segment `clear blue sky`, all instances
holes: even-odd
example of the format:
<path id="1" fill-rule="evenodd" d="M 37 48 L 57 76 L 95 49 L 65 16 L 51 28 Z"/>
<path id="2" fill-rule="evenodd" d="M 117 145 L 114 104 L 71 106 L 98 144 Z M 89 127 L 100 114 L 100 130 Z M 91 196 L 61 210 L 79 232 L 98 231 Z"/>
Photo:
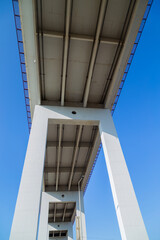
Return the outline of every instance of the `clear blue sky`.
<path id="1" fill-rule="evenodd" d="M 146 227 L 151 240 L 160 240 L 160 0 L 155 0 L 150 13 L 138 47 L 123 89 L 113 118 L 116 126 L 127 164 L 135 190 Z M 0 196 L 0 240 L 8 240 L 10 232 L 22 169 L 29 135 L 26 114 L 19 60 L 17 42 L 11 0 L 0 0 L 0 27 L 1 31 L 0 44 L 0 116 Z M 87 226 L 88 240 L 119 240 L 120 236 L 112 198 L 111 191 L 104 159 L 103 152 L 101 151 L 87 190 L 85 197 L 85 205 Z"/>

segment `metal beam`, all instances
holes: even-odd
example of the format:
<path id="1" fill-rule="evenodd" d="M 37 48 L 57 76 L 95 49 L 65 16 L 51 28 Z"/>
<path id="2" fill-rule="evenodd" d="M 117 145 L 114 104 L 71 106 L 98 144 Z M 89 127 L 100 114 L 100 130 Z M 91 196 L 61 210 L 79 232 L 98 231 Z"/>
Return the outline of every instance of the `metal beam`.
<path id="1" fill-rule="evenodd" d="M 70 39 L 73 40 L 84 41 L 93 43 L 94 41 L 94 37 L 89 35 L 75 34 L 70 33 L 69 36 Z M 63 39 L 64 37 L 64 33 L 62 32 L 56 32 L 47 30 L 43 30 L 43 36 L 46 37 L 58 38 Z M 120 39 L 118 39 L 107 37 L 101 37 L 99 40 L 101 43 L 108 44 L 118 45 L 120 41 Z"/>
<path id="2" fill-rule="evenodd" d="M 41 102 L 42 105 L 51 106 L 61 106 L 61 102 L 60 101 L 46 100 L 42 100 L 42 104 Z M 65 106 L 74 107 L 83 107 L 83 103 L 79 102 L 65 102 Z M 90 108 L 104 108 L 104 105 L 103 104 L 95 103 L 88 103 L 87 107 L 88 106 Z"/>
<path id="3" fill-rule="evenodd" d="M 59 169 L 61 154 L 61 148 L 62 134 L 62 124 L 60 124 L 59 127 L 59 136 L 58 147 L 57 162 L 57 167 L 56 182 L 56 192 L 58 190 L 58 186 L 59 176 Z"/>
<path id="4" fill-rule="evenodd" d="M 56 220 L 56 204 L 55 202 L 54 214 L 54 223 Z"/>
<path id="5" fill-rule="evenodd" d="M 64 103 L 65 90 L 66 80 L 67 64 L 68 53 L 69 43 L 69 30 L 70 24 L 71 12 L 72 0 L 67 0 L 66 13 L 66 18 L 65 23 L 66 21 L 65 32 L 64 48 L 63 57 L 63 64 L 62 79 L 61 96 L 61 104 L 63 107 Z"/>
<path id="6" fill-rule="evenodd" d="M 76 142 L 76 145 L 74 151 L 73 159 L 72 163 L 72 167 L 70 176 L 68 186 L 68 190 L 70 190 L 72 181 L 73 175 L 75 164 L 77 157 L 78 153 L 79 145 L 80 140 L 82 131 L 82 125 L 79 126 Z"/>
<path id="7" fill-rule="evenodd" d="M 64 212 L 63 213 L 62 222 L 64 222 L 65 216 L 67 205 L 67 203 L 65 203 Z"/>
<path id="8" fill-rule="evenodd" d="M 56 214 L 63 214 L 64 213 L 64 209 L 56 209 Z M 72 214 L 74 211 L 74 209 L 66 209 L 65 213 Z M 49 214 L 54 214 L 53 210 L 51 208 L 49 211 Z M 66 204 L 67 204 L 67 203 L 66 202 Z"/>
<path id="9" fill-rule="evenodd" d="M 43 186 L 42 191 L 45 192 L 45 171 L 43 174 Z"/>
<path id="10" fill-rule="evenodd" d="M 71 218 L 70 217 L 66 217 L 64 222 L 71 222 Z M 62 218 L 61 217 L 57 217 L 56 220 L 56 222 L 61 222 Z M 48 221 L 49 223 L 54 222 L 54 218 L 49 218 Z"/>
<path id="11" fill-rule="evenodd" d="M 90 174 L 92 170 L 93 165 L 96 157 L 97 151 L 94 150 L 97 149 L 100 144 L 100 140 L 99 129 L 97 128 L 94 138 L 93 142 L 94 140 L 94 142 L 92 146 L 91 145 L 91 150 L 89 154 L 89 157 L 87 162 L 88 164 L 87 163 L 85 174 L 83 180 L 82 179 L 81 190 L 83 190 L 84 191 L 89 178 L 88 177 Z"/>
<path id="12" fill-rule="evenodd" d="M 45 173 L 56 173 L 57 172 L 57 168 L 55 167 L 45 167 L 44 170 Z M 59 173 L 67 173 L 71 172 L 71 167 L 59 167 Z M 85 172 L 86 168 L 84 167 L 75 167 L 74 170 L 74 172 L 78 173 Z"/>
<path id="13" fill-rule="evenodd" d="M 71 222 L 74 222 L 76 214 L 76 205 L 75 205 L 73 213 L 71 217 Z"/>
<path id="14" fill-rule="evenodd" d="M 75 142 L 73 141 L 62 141 L 61 143 L 61 147 L 74 147 L 75 146 Z M 58 142 L 56 141 L 48 141 L 47 143 L 47 147 L 57 147 L 58 146 Z M 90 147 L 92 143 L 90 142 L 80 142 L 79 145 L 79 147 Z"/>
<path id="15" fill-rule="evenodd" d="M 94 67 L 95 62 L 98 49 L 99 43 L 99 39 L 103 23 L 105 15 L 107 3 L 107 0 L 102 0 L 100 10 L 98 22 L 96 33 L 96 34 L 93 47 L 90 63 L 88 72 L 88 76 L 85 88 L 84 96 L 83 101 L 83 107 L 86 107 L 87 105 L 88 99 L 90 88 L 91 81 L 93 73 Z"/>
<path id="16" fill-rule="evenodd" d="M 121 82 L 128 61 L 135 41 L 136 39 L 138 30 L 141 24 L 142 19 L 145 13 L 146 8 L 148 1 L 144 0 L 145 1 L 138 0 L 136 2 L 135 0 L 135 5 L 132 13 L 128 29 L 125 38 L 121 52 L 117 62 L 107 91 L 105 95 L 104 103 L 104 107 L 110 109 L 112 109 L 112 107 L 115 101 Z"/>
<path id="17" fill-rule="evenodd" d="M 45 191 L 48 192 L 52 192 L 56 191 L 56 189 L 55 185 L 46 185 L 45 187 Z M 58 188 L 59 191 L 68 191 L 68 186 L 66 185 L 59 185 Z M 77 185 L 71 185 L 70 191 L 78 191 L 78 189 Z"/>

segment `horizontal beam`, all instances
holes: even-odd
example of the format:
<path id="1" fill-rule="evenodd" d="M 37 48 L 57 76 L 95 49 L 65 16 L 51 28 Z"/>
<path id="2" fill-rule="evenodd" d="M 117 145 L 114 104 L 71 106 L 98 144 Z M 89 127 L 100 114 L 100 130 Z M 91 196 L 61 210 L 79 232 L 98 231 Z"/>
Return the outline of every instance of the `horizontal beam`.
<path id="1" fill-rule="evenodd" d="M 70 40 L 84 41 L 93 43 L 94 41 L 94 36 L 78 34 L 74 34 L 70 33 L 69 36 Z M 64 39 L 64 33 L 60 32 L 49 31 L 47 30 L 43 30 L 43 35 L 44 37 L 48 37 Z M 118 45 L 120 41 L 121 40 L 113 38 L 107 37 L 100 37 L 99 42 L 105 44 L 109 44 Z"/>
<path id="2" fill-rule="evenodd" d="M 61 143 L 61 147 L 75 147 L 75 142 L 73 141 L 62 141 Z M 47 147 L 58 147 L 58 141 L 48 141 L 47 143 Z M 79 147 L 90 147 L 94 144 L 93 143 L 89 142 L 81 142 L 80 144 L 79 142 Z"/>
<path id="3" fill-rule="evenodd" d="M 63 214 L 64 213 L 64 209 L 56 209 L 56 214 Z M 68 214 L 72 214 L 74 211 L 74 209 L 66 209 L 65 211 L 66 215 L 68 212 Z M 50 209 L 49 212 L 49 214 L 54 214 L 54 209 Z M 50 215 L 50 217 L 51 217 L 51 216 Z"/>
<path id="4" fill-rule="evenodd" d="M 56 173 L 57 169 L 56 167 L 45 167 L 44 170 L 45 173 Z M 67 173 L 71 172 L 71 167 L 59 167 L 59 173 Z M 84 167 L 75 167 L 74 170 L 74 172 L 80 173 L 83 172 L 81 173 L 85 172 L 86 168 Z"/>
<path id="5" fill-rule="evenodd" d="M 56 221 L 54 221 L 54 220 L 53 216 L 52 218 L 48 218 L 48 221 L 49 223 L 56 222 L 62 222 L 62 218 L 60 217 L 56 217 Z M 64 222 L 71 222 L 71 218 L 70 217 L 66 217 L 64 220 Z"/>
<path id="6" fill-rule="evenodd" d="M 41 104 L 47 106 L 61 106 L 61 102 L 59 101 L 46 100 L 42 100 Z M 73 107 L 83 107 L 83 103 L 81 102 L 66 102 L 65 101 L 64 106 Z M 104 108 L 104 104 L 94 103 L 87 103 L 87 107 L 90 108 Z"/>
<path id="7" fill-rule="evenodd" d="M 45 185 L 45 191 L 48 192 L 52 192 L 56 191 L 56 186 L 54 185 Z M 68 191 L 68 186 L 66 185 L 59 185 L 58 187 L 58 191 Z M 71 191 L 78 191 L 78 186 L 76 185 L 71 185 L 70 190 Z"/>

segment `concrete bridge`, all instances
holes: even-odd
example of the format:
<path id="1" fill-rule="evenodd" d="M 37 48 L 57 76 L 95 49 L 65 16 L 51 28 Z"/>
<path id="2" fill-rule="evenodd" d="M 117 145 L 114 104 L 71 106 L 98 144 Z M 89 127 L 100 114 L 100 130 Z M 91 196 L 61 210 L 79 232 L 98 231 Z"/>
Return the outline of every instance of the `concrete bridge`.
<path id="1" fill-rule="evenodd" d="M 10 240 L 57 239 L 73 239 L 73 222 L 76 221 L 76 238 L 80 240 L 87 239 L 83 195 L 86 190 L 100 146 L 103 148 L 119 226 L 122 240 L 147 240 L 148 238 L 136 197 L 113 121 L 112 116 L 115 108 L 145 23 L 150 6 L 147 0 L 121 0 L 26 0 L 13 1 L 20 57 L 30 135 L 12 227 Z"/>

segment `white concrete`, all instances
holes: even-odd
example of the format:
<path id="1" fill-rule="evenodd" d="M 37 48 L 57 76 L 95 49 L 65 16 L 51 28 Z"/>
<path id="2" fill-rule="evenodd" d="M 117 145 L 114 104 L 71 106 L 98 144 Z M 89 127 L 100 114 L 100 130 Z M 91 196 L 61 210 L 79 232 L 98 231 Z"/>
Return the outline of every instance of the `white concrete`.
<path id="1" fill-rule="evenodd" d="M 129 174 L 124 157 L 120 144 L 112 118 L 111 113 L 107 112 L 105 119 L 101 120 L 100 125 L 100 131 L 103 148 L 107 167 L 114 201 L 115 207 L 122 239 L 125 240 L 148 240 L 147 232 L 146 231 L 138 204 Z"/>
<path id="2" fill-rule="evenodd" d="M 86 224 L 85 219 L 84 205 L 83 196 L 83 192 L 80 192 L 78 200 L 76 207 L 76 216 L 78 217 L 79 221 L 78 227 L 80 228 L 80 238 L 78 239 L 78 235 L 77 237 L 77 240 L 78 240 L 80 239 L 81 240 L 87 240 Z M 77 225 L 78 221 L 76 221 L 76 227 L 77 229 Z"/>
<path id="3" fill-rule="evenodd" d="M 40 92 L 41 86 L 40 88 L 39 70 L 37 46 L 37 37 L 35 33 L 36 31 L 36 27 L 35 18 L 36 18 L 35 14 L 36 14 L 34 1 L 32 0 L 26 0 L 28 1 L 23 0 L 19 0 L 18 3 L 19 3 L 19 7 L 21 19 L 22 32 L 23 40 L 23 44 L 25 55 L 24 53 L 25 58 L 27 77 L 28 85 L 30 102 L 31 116 L 33 120 L 33 116 L 35 105 L 42 103 L 41 102 Z"/>
<path id="4" fill-rule="evenodd" d="M 27 151 L 24 165 L 21 180 L 17 201 L 11 231 L 10 240 L 35 240 L 37 233 L 37 227 L 39 212 L 40 201 L 42 185 L 43 175 L 43 171 L 45 154 L 46 146 L 47 128 L 48 124 L 46 120 L 44 115 L 42 115 L 38 109 L 35 109 L 33 120 L 32 127 L 29 139 Z"/>
<path id="5" fill-rule="evenodd" d="M 10 240 L 32 240 L 36 239 L 38 217 L 43 177 L 44 158 L 45 154 L 47 129 L 48 122 L 51 124 L 73 124 L 88 125 L 93 124 L 99 126 L 101 138 L 105 156 L 110 182 L 121 235 L 123 240 L 148 240 L 147 234 L 140 211 L 125 161 L 119 141 L 109 109 L 91 109 L 64 107 L 36 106 L 34 116 L 32 128 L 27 151 L 22 177 L 15 213 L 12 228 Z M 40 226 L 39 228 L 41 232 L 45 229 L 43 240 L 47 235 L 45 224 L 48 222 L 48 212 L 47 210 L 50 197 L 52 198 L 51 202 L 63 200 L 58 197 L 59 192 L 53 194 L 49 193 L 42 193 L 49 199 L 42 198 L 41 213 Z M 85 219 L 83 201 L 83 192 L 80 193 L 81 205 L 80 207 L 77 194 L 76 207 L 77 216 L 81 216 L 81 220 L 80 222 L 82 234 L 81 233 L 82 239 L 86 239 Z M 75 192 L 68 193 L 66 191 L 66 201 L 72 201 Z M 76 114 L 72 114 L 72 111 L 76 111 Z"/>

